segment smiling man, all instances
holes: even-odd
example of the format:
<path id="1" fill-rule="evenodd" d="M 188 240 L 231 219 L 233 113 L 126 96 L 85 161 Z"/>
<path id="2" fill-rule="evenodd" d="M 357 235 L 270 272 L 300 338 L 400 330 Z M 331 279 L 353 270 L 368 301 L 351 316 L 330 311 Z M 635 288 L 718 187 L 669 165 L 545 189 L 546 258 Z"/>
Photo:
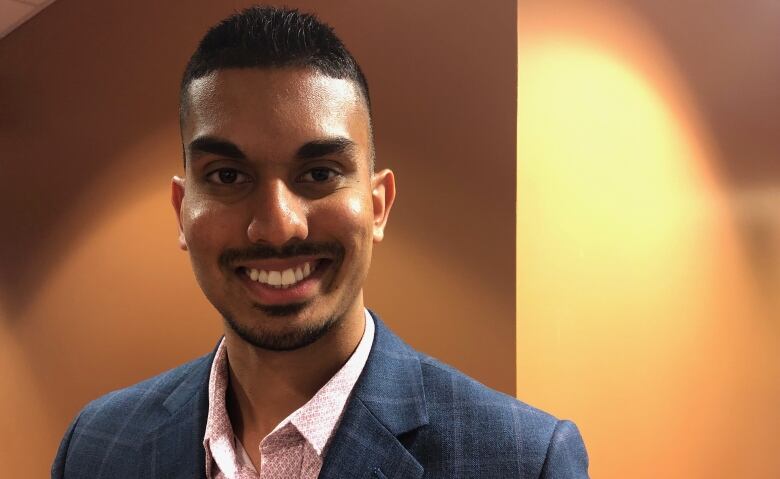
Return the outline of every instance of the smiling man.
<path id="1" fill-rule="evenodd" d="M 362 290 L 375 244 L 381 241 L 395 194 L 393 172 L 375 169 L 368 85 L 356 62 L 329 27 L 308 14 L 268 7 L 253 7 L 228 18 L 207 33 L 188 63 L 181 86 L 180 121 L 185 160 L 183 176 L 172 179 L 172 201 L 180 224 L 180 247 L 188 251 L 199 286 L 224 320 L 224 336 L 212 353 L 161 375 L 92 402 L 81 412 L 65 435 L 52 468 L 54 478 L 587 478 L 587 455 L 576 427 L 488 388 L 404 344 L 364 305 Z"/>

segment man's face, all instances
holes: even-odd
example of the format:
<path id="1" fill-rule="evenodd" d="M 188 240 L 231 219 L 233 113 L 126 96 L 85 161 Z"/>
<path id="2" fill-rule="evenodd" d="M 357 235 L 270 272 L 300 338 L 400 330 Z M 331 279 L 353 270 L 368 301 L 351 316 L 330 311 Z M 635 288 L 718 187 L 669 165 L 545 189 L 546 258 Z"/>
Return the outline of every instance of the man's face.
<path id="1" fill-rule="evenodd" d="M 393 174 L 387 170 L 373 174 L 370 170 L 372 150 L 369 117 L 365 103 L 352 81 L 331 78 L 306 68 L 263 69 L 222 69 L 195 81 L 189 87 L 189 99 L 181 130 L 186 156 L 185 178 L 173 178 L 173 202 L 179 219 L 181 246 L 189 251 L 195 275 L 204 292 L 232 330 L 249 343 L 266 349 L 287 350 L 302 347 L 320 338 L 345 318 L 362 318 L 362 286 L 369 268 L 373 242 L 380 241 L 394 194 Z"/>

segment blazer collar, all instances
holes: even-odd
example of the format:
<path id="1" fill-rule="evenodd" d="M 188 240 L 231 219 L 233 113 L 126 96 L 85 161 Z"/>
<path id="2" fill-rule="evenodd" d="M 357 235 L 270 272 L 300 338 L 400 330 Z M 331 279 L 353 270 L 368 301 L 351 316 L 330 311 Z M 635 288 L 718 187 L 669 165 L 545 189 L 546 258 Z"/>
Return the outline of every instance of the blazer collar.
<path id="1" fill-rule="evenodd" d="M 422 477 L 423 468 L 397 438 L 403 434 L 428 424 L 428 417 L 420 362 L 416 352 L 390 331 L 375 313 L 371 312 L 376 325 L 376 332 L 371 352 L 360 378 L 356 384 L 339 426 L 329 446 L 319 478 L 368 477 L 393 477 L 416 478 Z"/>

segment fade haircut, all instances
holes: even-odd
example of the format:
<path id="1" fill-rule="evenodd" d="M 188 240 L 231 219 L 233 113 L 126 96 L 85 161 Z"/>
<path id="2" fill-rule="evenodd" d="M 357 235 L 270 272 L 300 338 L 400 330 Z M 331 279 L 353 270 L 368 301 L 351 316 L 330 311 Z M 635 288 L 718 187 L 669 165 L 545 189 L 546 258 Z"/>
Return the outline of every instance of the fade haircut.
<path id="1" fill-rule="evenodd" d="M 211 28 L 202 39 L 187 63 L 180 86 L 179 116 L 182 127 L 187 112 L 189 87 L 192 82 L 217 70 L 232 68 L 274 68 L 295 67 L 310 68 L 332 78 L 351 80 L 357 86 L 369 112 L 369 127 L 371 131 L 370 99 L 367 81 L 357 62 L 334 32 L 333 28 L 321 21 L 314 15 L 293 9 L 256 5 L 233 14 Z M 374 155 L 373 146 L 373 132 L 371 132 L 370 168 L 373 172 Z"/>

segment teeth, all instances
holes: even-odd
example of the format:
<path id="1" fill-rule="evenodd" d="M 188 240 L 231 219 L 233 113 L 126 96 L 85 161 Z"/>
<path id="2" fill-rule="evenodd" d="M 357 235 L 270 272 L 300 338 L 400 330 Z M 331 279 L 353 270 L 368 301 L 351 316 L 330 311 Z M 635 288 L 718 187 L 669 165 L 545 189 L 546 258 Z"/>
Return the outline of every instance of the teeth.
<path id="1" fill-rule="evenodd" d="M 283 286 L 286 287 L 295 283 L 296 281 L 295 274 L 293 270 L 294 269 L 287 269 L 282 272 L 281 281 Z"/>
<path id="2" fill-rule="evenodd" d="M 283 271 L 272 271 L 252 269 L 247 269 L 247 274 L 251 280 L 272 286 L 278 288 L 286 288 L 293 285 L 309 276 L 312 271 L 311 263 L 307 262 L 300 266 L 294 269 L 290 268 Z"/>

